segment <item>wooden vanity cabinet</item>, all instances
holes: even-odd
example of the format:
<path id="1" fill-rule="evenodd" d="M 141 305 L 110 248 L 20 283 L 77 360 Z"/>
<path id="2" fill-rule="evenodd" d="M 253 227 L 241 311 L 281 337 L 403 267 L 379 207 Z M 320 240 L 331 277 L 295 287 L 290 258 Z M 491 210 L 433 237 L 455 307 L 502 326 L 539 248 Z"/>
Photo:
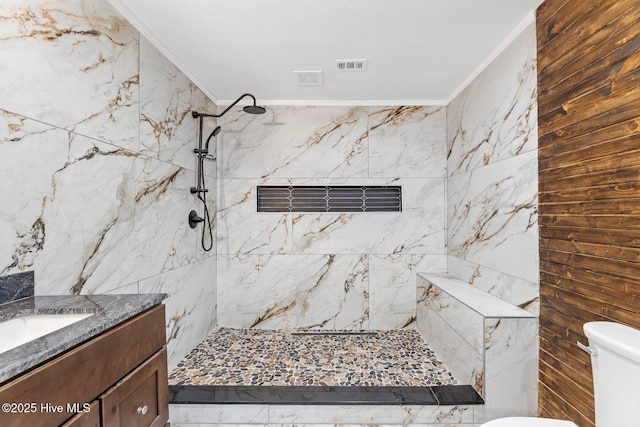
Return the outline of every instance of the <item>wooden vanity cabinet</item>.
<path id="1" fill-rule="evenodd" d="M 164 426 L 168 419 L 168 394 L 165 316 L 164 305 L 160 304 L 138 315 L 55 358 L 27 373 L 0 386 L 0 402 L 27 402 L 36 404 L 37 411 L 26 413 L 0 413 L 0 425 L 4 427 L 47 427 L 62 426 L 67 427 L 124 426 L 129 427 Z M 62 411 L 44 411 L 40 409 L 63 407 Z M 78 414 L 74 416 L 74 409 L 79 409 Z"/>

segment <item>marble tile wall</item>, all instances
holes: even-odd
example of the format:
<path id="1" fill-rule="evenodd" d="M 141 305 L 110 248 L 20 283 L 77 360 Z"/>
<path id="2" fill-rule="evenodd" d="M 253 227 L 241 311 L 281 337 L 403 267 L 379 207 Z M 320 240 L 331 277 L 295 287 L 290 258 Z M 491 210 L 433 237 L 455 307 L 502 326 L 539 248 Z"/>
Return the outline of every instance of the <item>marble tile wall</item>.
<path id="1" fill-rule="evenodd" d="M 537 315 L 539 310 L 538 292 L 537 175 L 537 126 L 535 25 L 531 24 L 466 88 L 447 107 L 447 236 L 449 273 Z"/>
<path id="2" fill-rule="evenodd" d="M 537 414 L 536 381 L 539 301 L 538 297 L 537 166 L 536 43 L 534 24 L 526 29 L 463 91 L 446 107 L 447 123 L 447 270 L 450 275 L 527 311 L 532 317 L 511 318 L 481 317 L 458 300 L 429 286 L 418 286 L 418 328 L 455 375 L 484 391 L 485 404 L 476 411 L 475 422 L 505 416 Z"/>
<path id="3" fill-rule="evenodd" d="M 334 424 L 302 424 L 298 423 L 294 424 L 285 424 L 286 427 L 357 427 L 420 427 L 479 427 L 479 424 L 471 424 L 467 423 L 459 424 L 446 423 L 430 424 L 418 424 L 414 423 L 410 424 Z M 172 423 L 172 426 L 177 427 L 243 427 L 247 426 L 256 427 L 273 427 L 277 426 L 282 427 L 282 424 L 268 424 L 263 423 L 259 424 L 236 424 L 218 423 L 220 424 L 203 423 L 193 424 L 195 423 L 183 424 L 178 424 Z"/>
<path id="4" fill-rule="evenodd" d="M 341 427 L 383 427 L 479 427 L 479 424 L 471 424 L 467 423 L 457 424 L 446 422 L 445 423 L 429 424 L 418 424 L 414 423 L 410 424 L 362 424 L 358 423 L 352 424 L 302 424 L 298 423 L 294 424 L 285 424 L 286 427 Z M 284 426 L 281 424 L 270 424 L 266 423 L 256 424 L 233 424 L 221 423 L 217 424 L 205 423 L 200 423 L 178 424 L 172 423 L 172 426 L 177 427 L 243 427 L 247 426 L 256 427 L 267 427 Z"/>
<path id="5" fill-rule="evenodd" d="M 328 407 L 321 405 L 240 405 L 224 405 L 209 404 L 205 405 L 169 405 L 172 416 L 172 425 L 192 425 L 215 426 L 228 424 L 254 426 L 258 425 L 301 426 L 308 424 L 318 426 L 359 426 L 376 425 L 431 427 L 472 427 L 478 424 L 474 420 L 474 405 L 447 406 L 447 405 L 435 406 L 410 405 L 406 406 L 384 405 L 332 405 Z"/>
<path id="6" fill-rule="evenodd" d="M 202 210 L 188 190 L 195 182 L 195 160 L 192 151 L 196 142 L 197 122 L 189 115 L 192 109 L 215 111 L 216 106 L 111 7 L 104 1 L 76 0 L 57 1 L 11 0 L 0 3 L 0 49 L 3 55 L 0 70 L 0 179 L 4 183 L 0 188 L 0 276 L 34 269 L 36 294 L 70 294 L 166 292 L 169 362 L 173 366 L 215 326 L 216 284 L 215 250 L 208 253 L 199 248 L 199 234 L 187 226 L 187 215 L 190 209 Z M 215 192 L 215 166 L 208 167 L 208 184 Z M 215 210 L 213 197 L 209 206 Z"/>
<path id="7" fill-rule="evenodd" d="M 445 109 L 439 107 L 288 107 L 269 106 L 263 116 L 253 116 L 233 111 L 218 120 L 223 129 L 217 141 L 218 172 L 217 231 L 219 325 L 230 327 L 362 329 L 385 329 L 413 327 L 416 313 L 415 273 L 419 271 L 442 272 L 446 270 L 445 241 L 445 176 L 446 170 Z M 257 213 L 256 185 L 402 185 L 403 209 L 402 213 Z"/>
<path id="8" fill-rule="evenodd" d="M 475 415 L 475 421 L 485 421 L 508 416 L 537 416 L 538 340 L 538 323 L 537 318 L 502 319 L 498 318 L 485 318 L 484 379 L 485 405 L 476 408 Z"/>

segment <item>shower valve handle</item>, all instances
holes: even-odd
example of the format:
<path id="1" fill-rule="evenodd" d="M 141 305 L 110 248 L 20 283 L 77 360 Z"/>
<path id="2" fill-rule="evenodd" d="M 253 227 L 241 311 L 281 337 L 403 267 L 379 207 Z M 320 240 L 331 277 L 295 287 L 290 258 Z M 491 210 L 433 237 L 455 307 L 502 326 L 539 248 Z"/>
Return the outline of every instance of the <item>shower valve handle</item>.
<path id="1" fill-rule="evenodd" d="M 204 221 L 204 219 L 203 218 L 198 216 L 196 211 L 195 210 L 191 210 L 189 214 L 188 220 L 190 228 L 194 229 L 197 225 L 199 223 Z"/>

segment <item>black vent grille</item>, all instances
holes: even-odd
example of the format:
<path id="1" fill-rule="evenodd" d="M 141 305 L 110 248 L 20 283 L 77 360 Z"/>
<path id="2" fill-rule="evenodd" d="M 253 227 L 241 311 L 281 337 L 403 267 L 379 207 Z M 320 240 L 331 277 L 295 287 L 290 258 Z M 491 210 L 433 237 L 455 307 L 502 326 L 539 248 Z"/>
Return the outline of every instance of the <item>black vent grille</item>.
<path id="1" fill-rule="evenodd" d="M 258 212 L 402 212 L 401 186 L 257 186 Z"/>

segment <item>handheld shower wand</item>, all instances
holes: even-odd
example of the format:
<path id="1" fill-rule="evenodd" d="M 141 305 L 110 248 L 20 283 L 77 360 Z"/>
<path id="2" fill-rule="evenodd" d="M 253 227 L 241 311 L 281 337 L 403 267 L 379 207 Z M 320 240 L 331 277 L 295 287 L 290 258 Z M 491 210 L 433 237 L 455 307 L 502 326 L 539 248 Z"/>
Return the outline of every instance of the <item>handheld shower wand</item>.
<path id="1" fill-rule="evenodd" d="M 205 157 L 208 153 L 209 145 L 211 139 L 219 134 L 221 130 L 221 126 L 217 126 L 210 134 L 206 140 L 204 150 L 200 145 L 199 147 L 194 149 L 193 152 L 199 155 L 205 155 Z M 200 139 L 200 143 L 201 145 L 201 141 Z"/>
<path id="2" fill-rule="evenodd" d="M 210 143 L 211 138 L 216 136 L 220 133 L 221 129 L 220 125 L 219 127 L 218 125 L 211 133 L 207 139 L 205 143 L 205 150 L 204 148 L 205 154 L 208 154 L 209 143 Z"/>

